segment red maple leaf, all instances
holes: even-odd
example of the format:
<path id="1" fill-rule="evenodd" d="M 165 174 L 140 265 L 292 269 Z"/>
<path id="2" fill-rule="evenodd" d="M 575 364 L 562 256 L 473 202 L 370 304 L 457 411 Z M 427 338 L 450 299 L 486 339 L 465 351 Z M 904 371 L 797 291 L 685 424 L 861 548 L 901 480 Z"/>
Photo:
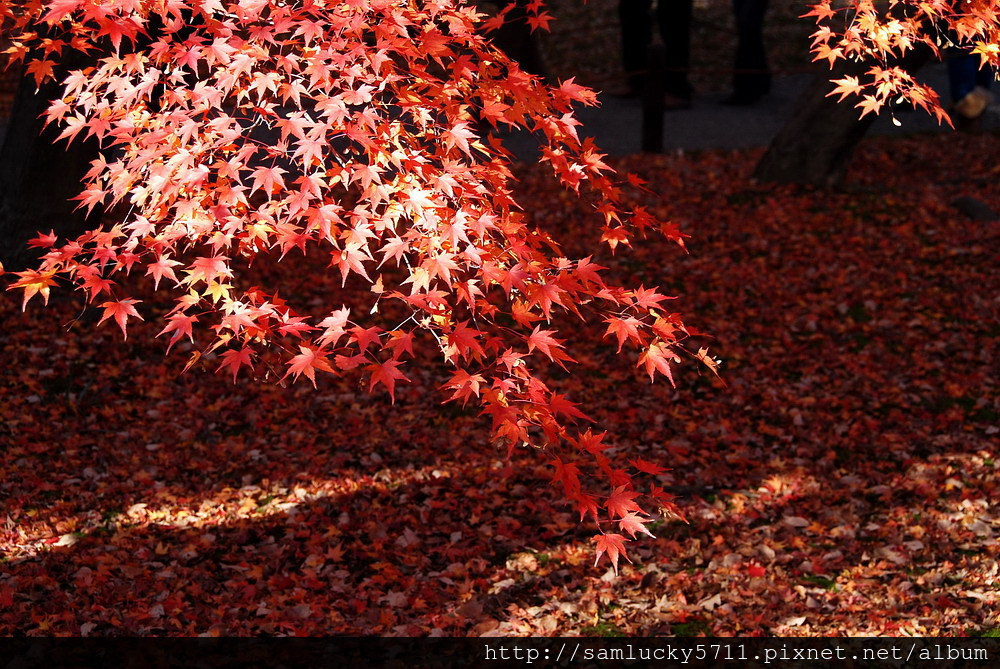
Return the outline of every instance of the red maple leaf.
<path id="1" fill-rule="evenodd" d="M 248 347 L 244 347 L 240 350 L 232 349 L 228 349 L 221 354 L 222 362 L 216 371 L 220 371 L 227 368 L 232 372 L 233 382 L 235 382 L 238 372 L 241 366 L 245 365 L 253 371 L 253 351 Z"/>
<path id="2" fill-rule="evenodd" d="M 666 472 L 670 470 L 653 463 L 640 458 L 637 458 L 629 461 L 638 471 L 655 476 Z"/>
<path id="3" fill-rule="evenodd" d="M 402 372 L 397 369 L 401 362 L 396 360 L 389 360 L 379 364 L 372 364 L 367 367 L 371 374 L 369 386 L 369 390 L 372 390 L 380 383 L 385 386 L 389 393 L 392 402 L 394 403 L 394 391 L 396 380 L 410 381 Z"/>
<path id="4" fill-rule="evenodd" d="M 189 337 L 190 341 L 194 342 L 192 326 L 199 320 L 197 315 L 189 315 L 182 313 L 178 313 L 168 317 L 168 324 L 158 333 L 157 337 L 172 332 L 173 332 L 167 348 L 168 352 L 177 341 L 185 336 Z"/>
<path id="5" fill-rule="evenodd" d="M 639 496 L 637 492 L 630 490 L 625 486 L 618 486 L 604 504 L 612 518 L 619 517 L 624 517 L 632 512 L 641 511 L 639 505 L 632 500 Z"/>
<path id="6" fill-rule="evenodd" d="M 631 562 L 627 555 L 624 543 L 627 539 L 623 535 L 617 534 L 600 534 L 595 537 L 596 547 L 596 557 L 594 567 L 598 564 L 603 554 L 607 554 L 612 563 L 613 570 L 616 575 L 618 574 L 618 561 L 620 556 Z"/>

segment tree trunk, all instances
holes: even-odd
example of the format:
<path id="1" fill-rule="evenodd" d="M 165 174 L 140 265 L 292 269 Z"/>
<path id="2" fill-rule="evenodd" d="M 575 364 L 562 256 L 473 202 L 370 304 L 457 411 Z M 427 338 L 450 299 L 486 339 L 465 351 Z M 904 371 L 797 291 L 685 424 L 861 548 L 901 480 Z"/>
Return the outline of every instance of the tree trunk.
<path id="1" fill-rule="evenodd" d="M 832 89 L 830 81 L 848 76 L 861 76 L 871 68 L 871 63 L 839 61 L 832 72 L 824 72 L 816 76 L 798 100 L 793 115 L 774 139 L 755 169 L 754 178 L 763 182 L 804 184 L 825 187 L 834 187 L 840 184 L 853 151 L 877 118 L 872 113 L 859 120 L 860 111 L 848 99 L 838 103 L 836 96 L 826 97 Z M 911 51 L 899 64 L 911 74 L 928 61 L 930 52 L 922 50 Z"/>
<path id="2" fill-rule="evenodd" d="M 0 154 L 0 261 L 8 271 L 22 270 L 38 261 L 40 250 L 26 247 L 26 242 L 38 233 L 53 230 L 62 238 L 74 237 L 99 221 L 100 213 L 96 211 L 88 218 L 82 210 L 74 210 L 77 203 L 68 200 L 81 193 L 82 179 L 98 151 L 97 142 L 76 140 L 68 148 L 64 140 L 54 143 L 60 131 L 53 125 L 43 131 L 42 114 L 62 88 L 51 80 L 37 90 L 33 77 L 26 77 L 20 82 Z"/>
<path id="3" fill-rule="evenodd" d="M 509 57 L 518 63 L 524 71 L 544 78 L 548 75 L 538 43 L 538 34 L 531 29 L 526 20 L 528 15 L 525 9 L 526 0 L 492 0 L 501 10 L 512 2 L 516 5 L 508 14 L 505 22 L 492 36 L 492 41 Z"/>

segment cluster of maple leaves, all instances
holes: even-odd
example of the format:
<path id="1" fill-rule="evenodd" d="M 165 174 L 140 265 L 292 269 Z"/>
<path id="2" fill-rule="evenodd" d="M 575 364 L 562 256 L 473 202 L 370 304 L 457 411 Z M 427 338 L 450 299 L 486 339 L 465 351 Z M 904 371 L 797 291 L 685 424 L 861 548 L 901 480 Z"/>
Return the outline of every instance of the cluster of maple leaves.
<path id="1" fill-rule="evenodd" d="M 455 402 L 474 400 L 492 420 L 494 438 L 511 449 L 529 445 L 549 448 L 567 496 L 584 516 L 620 530 L 598 535 L 598 554 L 607 553 L 616 565 L 627 532 L 634 536 L 649 519 L 637 503 L 632 473 L 657 471 L 655 466 L 621 467 L 611 463 L 599 433 L 571 428 L 586 416 L 534 373 L 535 361 L 573 362 L 550 322 L 556 312 L 597 313 L 618 345 L 635 347 L 650 378 L 670 374 L 690 333 L 656 288 L 609 286 L 590 257 L 567 258 L 541 222 L 529 224 L 514 198 L 509 156 L 493 135 L 497 128 L 524 128 L 539 134 L 543 157 L 560 183 L 575 192 L 586 182 L 597 219 L 594 241 L 625 247 L 633 234 L 655 228 L 683 246 L 679 230 L 624 202 L 622 186 L 590 141 L 578 138 L 572 104 L 596 104 L 594 93 L 568 80 L 553 88 L 525 73 L 483 35 L 503 23 L 511 5 L 489 20 L 464 2 L 364 0 L 289 3 L 277 0 L 112 2 L 92 0 L 0 2 L 0 15 L 13 44 L 6 52 L 40 82 L 58 74 L 60 55 L 69 49 L 89 54 L 93 64 L 61 75 L 64 90 L 47 111 L 47 121 L 62 128 L 60 138 L 95 137 L 103 149 L 86 177 L 79 205 L 109 212 L 115 221 L 68 241 L 43 233 L 30 243 L 44 251 L 40 266 L 17 274 L 25 305 L 37 294 L 45 301 L 59 281 L 71 283 L 127 336 L 129 322 L 143 319 L 144 305 L 124 287 L 123 277 L 138 273 L 176 298 L 160 332 L 171 349 L 184 339 L 197 343 L 188 367 L 212 355 L 220 373 L 316 383 L 317 373 L 363 375 L 372 391 L 382 386 L 392 397 L 421 336 L 455 369 L 444 388 Z M 343 305 L 334 294 L 322 305 L 303 305 L 279 286 L 252 283 L 250 266 L 274 259 L 295 262 L 298 255 L 322 255 L 341 279 L 370 285 L 372 303 Z M 528 4 L 528 22 L 538 28 L 549 20 L 540 2 Z M 659 507 L 670 508 L 670 498 L 654 487 L 646 491 Z M 694 355 L 711 366 L 716 363 L 703 349 Z M 595 491 L 581 476 L 604 479 Z"/>
<path id="2" fill-rule="evenodd" d="M 526 445 L 546 448 L 568 501 L 598 525 L 597 552 L 617 565 L 627 537 L 643 532 L 651 517 L 636 500 L 641 494 L 669 515 L 676 510 L 662 488 L 637 486 L 633 474 L 658 474 L 660 466 L 640 459 L 624 466 L 609 459 L 602 433 L 573 427 L 588 417 L 535 373 L 539 363 L 573 363 L 551 319 L 560 313 L 601 318 L 620 353 L 627 344 L 651 379 L 671 375 L 694 331 L 664 305 L 670 297 L 653 288 L 609 285 L 591 256 L 567 257 L 542 220 L 529 222 L 516 199 L 509 155 L 494 136 L 498 128 L 525 128 L 539 135 L 543 158 L 560 184 L 575 192 L 585 183 L 599 226 L 593 237 L 613 250 L 650 229 L 683 246 L 680 230 L 625 199 L 623 188 L 643 184 L 632 175 L 619 180 L 592 142 L 577 135 L 573 104 L 596 104 L 594 93 L 570 80 L 553 87 L 526 73 L 488 41 L 487 34 L 504 23 L 513 3 L 489 19 L 461 0 L 349 0 L 335 4 L 273 0 L 207 1 L 5 0 L 0 5 L 9 56 L 39 82 L 58 76 L 64 89 L 47 111 L 47 121 L 62 127 L 60 138 L 95 137 L 102 147 L 79 196 L 81 207 L 107 211 L 116 221 L 68 241 L 43 233 L 31 243 L 45 251 L 39 268 L 17 273 L 25 305 L 37 294 L 45 301 L 59 281 L 71 283 L 126 334 L 130 319 L 144 319 L 142 301 L 129 293 L 122 278 L 136 272 L 176 296 L 159 333 L 173 349 L 182 339 L 197 344 L 188 367 L 211 355 L 216 371 L 280 381 L 316 378 L 317 373 L 363 375 L 371 391 L 381 386 L 393 397 L 420 338 L 455 369 L 444 388 L 453 401 L 475 401 L 492 421 L 493 438 L 511 449 Z M 989 64 L 997 65 L 997 9 L 989 0 L 891 3 L 887 14 L 868 0 L 850 3 L 843 30 L 829 27 L 837 12 L 824 0 L 810 13 L 827 22 L 814 37 L 817 58 L 891 57 L 934 38 L 924 19 L 942 20 Z M 252 265 L 275 259 L 293 262 L 297 255 L 321 254 L 341 279 L 370 285 L 371 305 L 345 304 L 333 296 L 317 305 L 303 304 L 277 286 L 252 282 Z M 861 102 L 866 114 L 898 95 L 943 116 L 936 99 L 899 68 L 875 67 L 874 92 Z M 69 49 L 90 55 L 91 65 L 59 73 L 60 56 Z M 525 3 L 530 28 L 544 28 L 551 18 L 541 0 Z M 689 354 L 714 372 L 718 362 L 703 348 Z M 839 93 L 862 92 L 863 83 L 841 79 Z"/>
<path id="3" fill-rule="evenodd" d="M 935 115 L 939 121 L 951 123 L 937 93 L 925 83 L 918 81 L 898 63 L 916 48 L 928 49 L 939 59 L 950 49 L 979 55 L 982 67 L 996 69 L 1000 66 L 1000 7 L 995 0 L 890 0 L 886 3 L 873 0 L 852 0 L 836 3 L 831 0 L 819 0 L 805 16 L 815 18 L 819 26 L 813 37 L 813 52 L 816 60 L 828 60 L 831 66 L 840 59 L 869 63 L 872 67 L 862 76 L 848 76 L 834 81 L 837 85 L 831 95 L 837 94 L 841 100 L 850 95 L 862 98 L 857 104 L 863 116 L 893 104 L 907 103 Z"/>

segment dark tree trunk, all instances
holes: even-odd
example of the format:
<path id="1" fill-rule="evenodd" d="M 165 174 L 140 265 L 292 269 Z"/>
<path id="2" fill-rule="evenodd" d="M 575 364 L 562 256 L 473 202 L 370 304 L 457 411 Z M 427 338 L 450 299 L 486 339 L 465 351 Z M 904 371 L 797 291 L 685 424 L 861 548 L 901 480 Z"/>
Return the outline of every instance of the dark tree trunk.
<path id="1" fill-rule="evenodd" d="M 526 0 L 492 0 L 501 10 L 513 2 L 515 6 L 508 14 L 505 23 L 492 35 L 492 40 L 506 55 L 518 63 L 523 70 L 543 78 L 547 76 L 547 72 L 538 42 L 538 34 L 532 31 L 526 20 L 528 15 L 525 9 Z"/>
<path id="2" fill-rule="evenodd" d="M 836 96 L 826 97 L 832 89 L 831 79 L 862 75 L 871 68 L 871 63 L 840 61 L 832 71 L 818 74 L 799 98 L 793 115 L 771 143 L 755 170 L 754 178 L 763 182 L 805 184 L 824 187 L 840 185 L 850 158 L 855 148 L 877 118 L 872 113 L 859 120 L 860 111 L 849 98 L 839 103 Z M 912 51 L 898 64 L 912 74 L 928 61 L 930 53 L 922 51 Z"/>
<path id="3" fill-rule="evenodd" d="M 871 114 L 859 120 L 859 110 L 847 102 L 838 103 L 835 97 L 826 97 L 832 88 L 831 79 L 863 73 L 870 66 L 856 63 L 840 63 L 835 71 L 820 73 L 812 80 L 795 105 L 794 113 L 774 139 L 755 169 L 754 178 L 764 182 L 808 184 L 818 186 L 835 186 L 842 180 L 847 163 L 855 147 L 876 119 Z"/>
<path id="4" fill-rule="evenodd" d="M 37 249 L 26 247 L 26 242 L 38 233 L 53 230 L 62 238 L 74 237 L 99 221 L 99 214 L 96 210 L 89 218 L 69 199 L 81 193 L 81 180 L 99 151 L 96 142 L 75 140 L 68 148 L 65 141 L 54 142 L 60 131 L 53 125 L 43 131 L 42 114 L 62 88 L 50 80 L 37 91 L 33 77 L 26 77 L 19 86 L 0 154 L 0 261 L 8 271 L 22 270 L 36 262 L 40 254 Z M 67 64 L 71 68 L 79 65 Z"/>

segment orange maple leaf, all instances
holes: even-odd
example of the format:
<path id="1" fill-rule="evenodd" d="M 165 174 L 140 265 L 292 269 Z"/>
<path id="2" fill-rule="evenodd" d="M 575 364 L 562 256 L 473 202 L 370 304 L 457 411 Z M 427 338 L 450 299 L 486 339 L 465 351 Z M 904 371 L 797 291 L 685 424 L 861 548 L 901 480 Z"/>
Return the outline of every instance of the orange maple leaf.
<path id="1" fill-rule="evenodd" d="M 109 318 L 113 318 L 117 322 L 123 333 L 125 339 L 127 339 L 127 319 L 131 316 L 143 320 L 135 308 L 134 305 L 142 301 L 129 298 L 119 301 L 110 301 L 102 303 L 100 306 L 104 308 L 104 312 L 98 323 L 99 325 Z"/>
<path id="2" fill-rule="evenodd" d="M 672 385 L 675 385 L 673 379 L 670 367 L 670 361 L 679 362 L 680 360 L 669 348 L 664 342 L 654 342 L 640 355 L 637 366 L 645 365 L 646 370 L 652 382 L 656 372 L 660 372 L 666 376 Z"/>
<path id="3" fill-rule="evenodd" d="M 15 273 L 20 279 L 7 288 L 10 290 L 17 288 L 24 288 L 24 296 L 22 304 L 22 310 L 25 309 L 28 302 L 35 294 L 40 294 L 47 305 L 51 286 L 55 285 L 54 275 L 55 271 L 41 272 L 35 270 Z"/>
<path id="4" fill-rule="evenodd" d="M 856 76 L 848 76 L 843 79 L 835 80 L 831 82 L 837 84 L 836 88 L 825 96 L 828 97 L 839 94 L 838 102 L 843 101 L 845 97 L 859 93 L 863 88 Z"/>
<path id="5" fill-rule="evenodd" d="M 628 532 L 634 540 L 638 531 L 646 534 L 651 537 L 655 537 L 643 523 L 651 522 L 649 518 L 644 518 L 633 512 L 625 515 L 619 521 L 619 529 L 623 531 Z"/>
<path id="6" fill-rule="evenodd" d="M 299 345 L 301 353 L 295 356 L 288 362 L 289 368 L 282 378 L 286 378 L 289 374 L 294 374 L 293 380 L 297 380 L 303 373 L 312 383 L 316 387 L 315 371 L 319 370 L 333 373 L 334 371 L 326 355 L 317 350 L 305 346 Z"/>
<path id="7" fill-rule="evenodd" d="M 616 336 L 618 344 L 617 352 L 620 353 L 624 344 L 627 340 L 640 341 L 639 333 L 637 328 L 643 323 L 634 317 L 629 317 L 624 319 L 617 317 L 609 317 L 604 320 L 609 325 L 604 336 L 606 338 L 613 334 Z"/>

